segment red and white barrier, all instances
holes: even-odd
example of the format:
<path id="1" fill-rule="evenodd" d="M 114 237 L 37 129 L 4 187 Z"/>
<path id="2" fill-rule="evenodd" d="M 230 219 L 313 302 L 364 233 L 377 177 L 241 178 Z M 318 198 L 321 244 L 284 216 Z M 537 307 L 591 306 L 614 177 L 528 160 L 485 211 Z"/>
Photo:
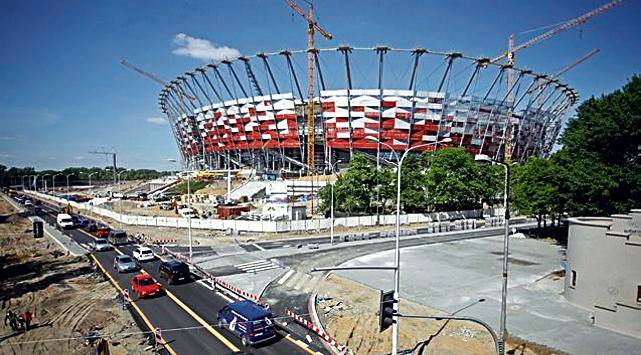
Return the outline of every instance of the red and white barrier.
<path id="1" fill-rule="evenodd" d="M 325 341 L 335 348 L 342 354 L 346 354 L 347 350 L 346 346 L 339 344 L 332 338 L 323 331 L 323 329 L 317 327 L 313 324 L 301 316 L 298 315 L 286 308 L 286 315 L 291 317 L 298 323 L 313 331 L 315 333 Z"/>

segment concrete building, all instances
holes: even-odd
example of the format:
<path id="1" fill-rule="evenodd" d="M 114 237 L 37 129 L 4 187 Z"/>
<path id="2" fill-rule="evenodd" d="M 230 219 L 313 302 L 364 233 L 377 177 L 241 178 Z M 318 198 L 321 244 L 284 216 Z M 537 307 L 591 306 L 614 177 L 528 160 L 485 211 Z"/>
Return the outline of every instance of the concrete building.
<path id="1" fill-rule="evenodd" d="M 641 338 L 641 209 L 637 209 L 626 215 L 614 215 L 610 217 L 588 217 L 570 218 L 569 223 L 566 274 L 564 296 L 572 303 L 592 312 L 595 325 L 639 338 Z"/>

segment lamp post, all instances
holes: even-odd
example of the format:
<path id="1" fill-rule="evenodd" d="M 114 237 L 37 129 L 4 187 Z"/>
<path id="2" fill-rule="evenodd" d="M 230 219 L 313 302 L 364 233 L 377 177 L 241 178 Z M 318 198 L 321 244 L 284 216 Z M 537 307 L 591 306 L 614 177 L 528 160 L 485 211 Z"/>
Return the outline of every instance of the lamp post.
<path id="1" fill-rule="evenodd" d="M 122 228 L 122 211 L 123 199 L 121 196 L 119 203 L 119 224 L 121 230 Z M 122 187 L 120 187 L 121 180 L 121 174 L 127 171 L 125 169 L 117 173 L 118 180 L 119 190 L 122 196 Z"/>
<path id="2" fill-rule="evenodd" d="M 65 175 L 66 177 L 66 189 L 68 195 L 70 190 L 69 181 L 69 177 L 73 175 L 74 174 L 69 174 Z"/>
<path id="3" fill-rule="evenodd" d="M 333 245 L 334 235 L 334 189 L 335 181 L 331 183 L 331 195 L 330 216 L 331 222 L 330 227 L 330 245 L 334 246 Z M 331 165 L 331 170 L 332 174 L 334 174 L 336 165 L 342 161 L 340 159 Z"/>
<path id="4" fill-rule="evenodd" d="M 191 262 L 193 254 L 192 244 L 191 216 L 193 212 L 191 207 L 191 203 L 190 182 L 191 174 L 183 170 L 183 173 L 186 173 L 187 177 L 187 204 L 190 211 L 187 217 L 188 221 L 188 230 L 189 252 L 189 259 Z M 172 158 L 166 160 L 170 162 L 177 163 L 177 160 Z"/>
<path id="5" fill-rule="evenodd" d="M 451 138 L 446 138 L 442 140 L 430 143 L 422 144 L 407 148 L 399 159 L 397 154 L 393 147 L 386 143 L 382 142 L 377 138 L 372 136 L 368 136 L 367 139 L 375 141 L 389 148 L 393 152 L 396 157 L 398 162 L 397 171 L 397 190 L 396 223 L 395 249 L 394 278 L 394 298 L 396 301 L 394 304 L 394 309 L 395 313 L 398 313 L 400 297 L 400 232 L 401 192 L 401 181 L 402 163 L 410 151 L 420 148 L 445 143 L 451 142 Z M 394 315 L 394 322 L 392 325 L 392 355 L 396 355 L 397 353 L 399 333 L 398 321 L 398 316 Z"/>
<path id="6" fill-rule="evenodd" d="M 92 175 L 94 175 L 98 173 L 99 172 L 93 172 L 88 174 L 89 182 L 89 187 L 93 186 L 91 184 L 91 179 Z"/>
<path id="7" fill-rule="evenodd" d="M 499 332 L 499 339 L 497 345 L 499 355 L 503 355 L 505 350 L 506 330 L 506 311 L 507 297 L 508 275 L 509 238 L 509 222 L 510 218 L 509 207 L 509 193 L 510 165 L 503 162 L 494 161 L 487 155 L 483 154 L 475 155 L 475 162 L 482 164 L 495 164 L 503 166 L 505 172 L 504 183 L 504 206 L 505 210 L 504 225 L 504 231 L 502 279 L 501 310 Z"/>
<path id="8" fill-rule="evenodd" d="M 47 182 L 46 177 L 52 176 L 49 174 L 45 174 L 42 176 L 44 191 L 44 193 L 47 193 Z"/>
<path id="9" fill-rule="evenodd" d="M 64 176 L 64 174 L 58 173 L 54 175 L 53 175 L 52 179 L 53 187 L 54 195 L 55 193 L 55 188 L 56 190 L 55 182 L 55 178 L 58 176 Z"/>

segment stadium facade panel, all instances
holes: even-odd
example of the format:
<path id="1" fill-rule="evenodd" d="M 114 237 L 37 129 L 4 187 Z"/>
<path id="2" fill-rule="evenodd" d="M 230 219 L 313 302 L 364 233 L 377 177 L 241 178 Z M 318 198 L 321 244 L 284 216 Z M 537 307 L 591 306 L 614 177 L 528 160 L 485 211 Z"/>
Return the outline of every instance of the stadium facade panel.
<path id="1" fill-rule="evenodd" d="M 450 146 L 463 147 L 472 154 L 486 154 L 495 159 L 502 159 L 507 145 L 506 126 L 511 122 L 511 155 L 516 162 L 534 155 L 548 155 L 557 136 L 564 114 L 578 98 L 573 90 L 555 79 L 526 70 L 490 63 L 484 58 L 466 57 L 459 53 L 439 53 L 422 49 L 395 50 L 384 47 L 360 49 L 342 47 L 314 51 L 315 65 L 314 117 L 315 171 L 320 172 L 339 159 L 346 162 L 356 153 L 375 158 L 393 159 L 392 151 L 402 151 L 415 146 L 433 143 L 416 149 L 422 151 Z M 309 170 L 306 157 L 310 130 L 307 126 L 308 99 L 303 93 L 307 84 L 299 79 L 307 76 L 302 72 L 307 56 L 306 51 L 281 51 L 207 65 L 177 78 L 164 88 L 160 96 L 161 109 L 169 119 L 182 158 L 192 169 L 216 169 L 228 166 L 252 166 L 263 169 Z M 394 80 L 384 80 L 384 63 L 393 72 L 395 62 L 389 60 L 393 51 L 395 61 L 409 58 L 408 75 Z M 360 80 L 355 80 L 352 71 L 360 65 Z M 430 73 L 424 77 L 417 74 L 421 69 Z M 281 90 L 285 83 L 290 90 Z M 436 143 L 448 138 L 448 143 Z"/>

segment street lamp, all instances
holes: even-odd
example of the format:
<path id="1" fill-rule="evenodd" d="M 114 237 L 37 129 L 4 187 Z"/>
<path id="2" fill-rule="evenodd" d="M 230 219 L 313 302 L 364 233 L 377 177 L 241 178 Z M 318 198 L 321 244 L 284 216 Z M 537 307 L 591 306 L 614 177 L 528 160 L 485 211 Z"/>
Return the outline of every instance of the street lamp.
<path id="1" fill-rule="evenodd" d="M 191 205 L 190 181 L 191 175 L 192 174 L 188 173 L 187 172 L 187 195 L 188 193 L 187 199 L 187 203 L 189 211 L 190 211 L 187 216 L 188 222 L 188 230 L 189 252 L 189 259 L 191 262 L 193 254 L 192 247 L 192 239 L 191 220 L 191 216 L 193 212 Z M 176 159 L 170 158 L 166 160 L 170 161 L 169 162 L 177 163 Z M 185 171 L 182 172 L 185 173 Z"/>
<path id="2" fill-rule="evenodd" d="M 119 215 L 120 213 L 119 220 L 119 224 L 121 230 L 122 228 L 122 212 L 123 198 L 121 197 L 119 201 Z M 120 182 L 120 177 L 122 173 L 126 172 L 126 169 L 125 169 L 117 173 L 118 181 L 118 185 L 120 185 L 121 181 Z M 119 189 L 122 196 L 122 187 L 119 186 Z"/>
<path id="3" fill-rule="evenodd" d="M 435 145 L 442 143 L 447 143 L 451 142 L 451 138 L 445 138 L 442 140 L 434 142 L 412 146 L 406 149 L 400 159 L 398 159 L 398 155 L 392 146 L 386 143 L 382 142 L 377 138 L 372 136 L 367 136 L 366 138 L 388 147 L 395 155 L 398 162 L 397 173 L 397 190 L 396 223 L 395 250 L 394 283 L 394 298 L 396 301 L 394 304 L 394 310 L 396 314 L 398 314 L 400 295 L 400 237 L 401 187 L 401 181 L 402 163 L 410 151 L 420 148 Z M 394 322 L 392 325 L 392 355 L 396 355 L 397 353 L 399 332 L 398 325 L 398 316 L 393 316 Z"/>
<path id="4" fill-rule="evenodd" d="M 49 192 L 47 190 L 47 182 L 46 177 L 52 176 L 49 174 L 45 174 L 42 177 L 44 190 L 44 194 L 45 193 Z"/>
<path id="5" fill-rule="evenodd" d="M 330 230 L 330 245 L 333 245 L 334 235 L 334 189 L 335 181 L 331 183 L 331 196 L 330 217 L 331 221 Z M 331 173 L 334 174 L 336 165 L 342 161 L 343 160 L 337 160 L 336 162 L 331 165 Z"/>
<path id="6" fill-rule="evenodd" d="M 55 187 L 56 189 L 55 182 L 55 178 L 58 176 L 64 176 L 64 174 L 58 173 L 54 175 L 53 175 L 52 179 L 53 187 L 54 195 L 55 193 Z"/>
<path id="7" fill-rule="evenodd" d="M 92 175 L 99 173 L 97 172 L 93 172 L 88 174 L 89 182 L 89 187 L 93 186 L 91 184 L 91 179 Z"/>
<path id="8" fill-rule="evenodd" d="M 69 177 L 74 175 L 72 174 L 68 174 L 64 176 L 66 176 L 66 186 L 67 194 L 69 194 L 70 190 L 69 181 Z"/>
<path id="9" fill-rule="evenodd" d="M 505 210 L 504 225 L 504 241 L 502 281 L 501 309 L 499 333 L 498 348 L 499 355 L 503 355 L 505 350 L 506 330 L 506 313 L 507 295 L 508 273 L 509 238 L 509 222 L 510 218 L 509 207 L 509 190 L 510 168 L 509 164 L 492 160 L 488 155 L 483 154 L 475 155 L 475 161 L 480 164 L 495 164 L 503 166 L 505 172 L 504 183 L 504 206 Z"/>

